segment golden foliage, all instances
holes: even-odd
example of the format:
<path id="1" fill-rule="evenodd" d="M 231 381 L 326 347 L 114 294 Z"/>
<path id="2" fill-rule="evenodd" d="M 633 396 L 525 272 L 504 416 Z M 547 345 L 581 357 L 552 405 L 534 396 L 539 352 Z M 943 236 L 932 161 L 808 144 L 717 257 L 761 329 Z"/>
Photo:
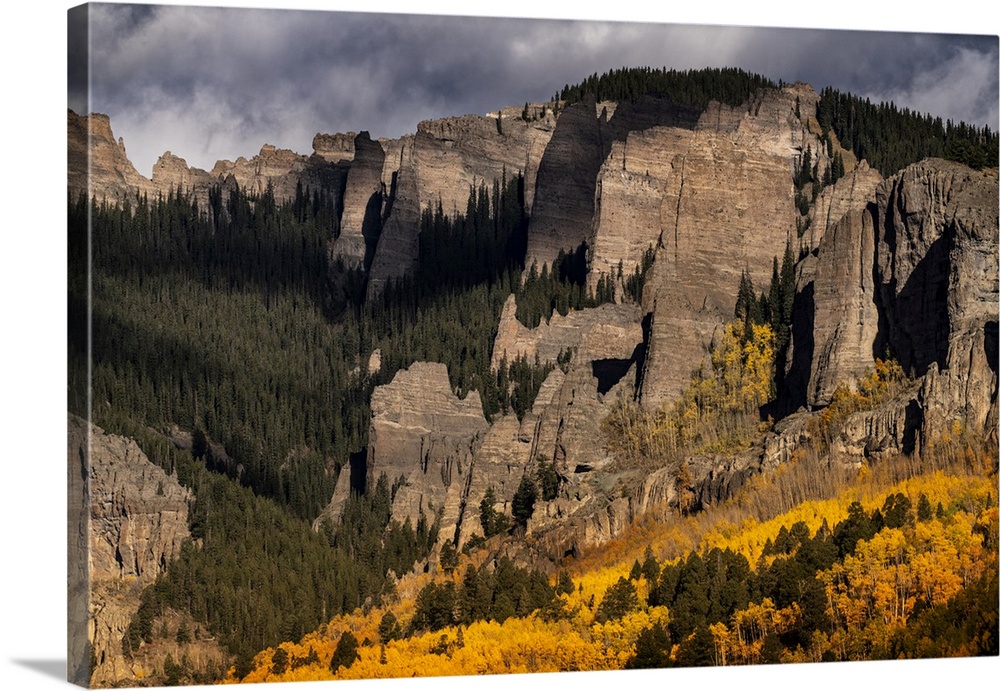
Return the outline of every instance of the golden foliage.
<path id="1" fill-rule="evenodd" d="M 849 416 L 859 411 L 872 409 L 892 397 L 899 389 L 906 378 L 901 366 L 893 359 L 876 359 L 874 367 L 868 369 L 862 377 L 853 387 L 841 383 L 835 390 L 829 405 L 808 421 L 808 427 L 812 438 L 816 440 L 822 450 L 828 449 L 832 440 Z"/>
<path id="2" fill-rule="evenodd" d="M 915 507 L 921 494 L 935 509 L 935 516 L 878 531 L 870 540 L 859 540 L 853 553 L 820 574 L 834 630 L 814 633 L 801 648 L 780 650 L 781 661 L 817 661 L 831 655 L 839 659 L 863 659 L 882 655 L 919 606 L 944 604 L 997 565 L 998 523 L 996 477 L 973 473 L 961 463 L 951 472 L 938 471 L 896 481 L 882 466 L 873 466 L 866 478 L 841 487 L 837 497 L 804 501 L 772 518 L 724 512 L 723 508 L 695 516 L 640 521 L 620 538 L 591 551 L 571 564 L 573 591 L 560 596 L 562 614 L 545 618 L 538 615 L 454 627 L 379 644 L 378 624 L 389 607 L 377 607 L 340 616 L 300 641 L 280 644 L 287 667 L 275 669 L 275 647 L 257 654 L 250 675 L 238 681 L 231 672 L 228 681 L 258 682 L 340 678 L 370 678 L 619 669 L 633 656 L 639 633 L 655 624 L 668 626 L 672 615 L 666 607 L 645 605 L 650 588 L 644 576 L 634 581 L 639 604 L 621 618 L 602 623 L 594 621 L 596 612 L 608 589 L 627 573 L 648 545 L 662 565 L 683 557 L 691 550 L 730 549 L 747 557 L 752 569 L 775 558 L 762 556 L 767 540 L 775 541 L 780 531 L 802 521 L 813 535 L 824 523 L 830 528 L 847 518 L 850 504 L 858 501 L 868 514 L 884 505 L 888 496 L 903 493 Z M 803 615 L 797 603 L 781 609 L 768 599 L 749 605 L 710 627 L 717 664 L 751 664 L 774 658 L 774 637 L 795 628 Z M 414 614 L 416 593 L 432 579 L 458 581 L 466 563 L 482 564 L 476 553 L 451 574 L 413 574 L 400 581 L 391 610 L 404 627 Z M 341 634 L 349 629 L 362 644 L 355 664 L 332 672 L 328 666 Z"/>
<path id="3" fill-rule="evenodd" d="M 621 461 L 631 466 L 654 468 L 680 464 L 683 457 L 693 453 L 726 453 L 746 448 L 761 431 L 756 411 L 773 395 L 775 344 L 775 336 L 769 325 L 751 325 L 749 333 L 742 319 L 725 324 L 721 337 L 678 399 L 670 405 L 654 411 L 646 411 L 629 399 L 620 399 L 600 425 L 607 449 Z"/>

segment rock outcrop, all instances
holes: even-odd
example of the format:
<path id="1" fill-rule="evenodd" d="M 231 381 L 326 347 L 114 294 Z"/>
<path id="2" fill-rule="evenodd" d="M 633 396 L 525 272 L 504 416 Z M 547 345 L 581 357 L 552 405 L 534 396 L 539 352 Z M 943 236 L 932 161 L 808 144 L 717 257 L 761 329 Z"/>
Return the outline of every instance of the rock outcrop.
<path id="1" fill-rule="evenodd" d="M 526 266 L 536 263 L 539 269 L 545 264 L 552 265 L 560 251 L 574 251 L 589 239 L 594 215 L 594 194 L 597 175 L 604 158 L 602 128 L 606 128 L 606 121 L 595 116 L 595 103 L 572 104 L 562 112 L 539 164 L 537 175 L 535 200 L 529 225 Z"/>
<path id="2" fill-rule="evenodd" d="M 530 362 L 556 362 L 558 357 L 569 351 L 577 352 L 581 359 L 588 361 L 619 359 L 629 360 L 643 339 L 638 306 L 630 303 L 601 305 L 595 308 L 572 311 L 564 316 L 555 311 L 549 320 L 532 329 L 523 326 L 516 317 L 517 308 L 515 295 L 511 294 L 507 299 L 503 307 L 492 352 L 491 366 L 496 371 L 504 358 L 509 362 L 523 356 Z"/>
<path id="3" fill-rule="evenodd" d="M 488 491 L 492 490 L 494 498 L 493 510 L 508 514 L 512 511 L 510 505 L 522 478 L 531 465 L 531 440 L 522 435 L 522 426 L 515 415 L 509 414 L 496 420 L 484 436 L 471 465 L 469 480 L 462 495 L 451 498 L 445 511 L 446 517 L 457 516 L 453 524 L 450 519 L 443 527 L 448 529 L 446 537 L 455 540 L 459 549 L 474 535 L 486 535 L 480 520 L 480 505 Z"/>
<path id="4" fill-rule="evenodd" d="M 402 522 L 408 517 L 415 526 L 422 512 L 430 521 L 448 505 L 457 507 L 468 483 L 472 459 L 489 427 L 484 417 L 478 393 L 473 391 L 462 400 L 451 391 L 446 365 L 418 362 L 396 373 L 391 383 L 376 388 L 372 395 L 371 406 L 372 413 L 367 458 L 367 483 L 370 487 L 384 473 L 391 485 L 401 479 L 404 483 L 397 489 L 393 502 L 392 517 Z M 442 516 L 441 533 L 443 538 L 454 531 L 458 516 Z"/>
<path id="5" fill-rule="evenodd" d="M 409 275 L 415 269 L 419 256 L 420 213 L 418 178 L 412 154 L 404 149 L 402 153 L 404 157 L 397 175 L 387 214 L 373 256 L 368 278 L 367 295 L 371 297 L 381 294 L 388 282 Z"/>
<path id="6" fill-rule="evenodd" d="M 314 155 L 330 163 L 343 164 L 348 164 L 354 159 L 355 151 L 354 147 L 355 143 L 356 132 L 330 134 L 319 133 L 315 135 L 312 143 Z"/>
<path id="7" fill-rule="evenodd" d="M 98 686 L 136 677 L 121 650 L 121 640 L 138 606 L 142 588 L 153 582 L 179 552 L 182 544 L 189 538 L 188 511 L 192 496 L 177 480 L 149 461 L 134 440 L 108 434 L 71 414 L 68 425 L 70 456 L 76 468 L 86 473 L 89 502 L 89 554 L 88 565 L 90 622 L 88 636 L 96 665 L 89 683 Z"/>
<path id="8" fill-rule="evenodd" d="M 371 173 L 378 155 L 382 156 L 381 186 L 381 233 L 375 246 L 371 231 L 362 233 L 368 242 L 371 265 L 368 277 L 368 296 L 378 295 L 389 281 L 411 273 L 419 258 L 420 215 L 424 210 L 440 207 L 446 215 L 466 212 L 470 189 L 484 184 L 491 190 L 495 181 L 512 180 L 519 174 L 524 175 L 524 199 L 529 211 L 533 200 L 536 171 L 555 125 L 555 117 L 546 106 L 537 103 L 535 111 L 546 115 L 527 120 L 510 108 L 485 116 L 471 115 L 420 122 L 416 133 L 396 140 L 379 140 L 379 155 L 367 143 L 362 150 L 356 141 L 355 157 L 348 180 L 341 235 L 331 255 L 334 259 L 343 258 L 347 265 L 358 265 L 360 218 L 369 229 L 376 218 L 373 200 Z M 362 175 L 353 173 L 360 164 L 366 172 Z"/>
<path id="9" fill-rule="evenodd" d="M 864 209 L 849 211 L 822 237 L 815 269 L 812 292 L 814 305 L 813 332 L 813 365 L 808 384 L 807 399 L 812 406 L 828 405 L 838 385 L 858 379 L 873 365 L 872 347 L 878 331 L 878 314 L 875 302 L 874 274 L 873 270 L 875 235 L 872 216 Z"/>
<path id="10" fill-rule="evenodd" d="M 109 116 L 101 114 L 79 115 L 70 110 L 68 114 L 68 188 L 71 194 L 84 193 L 90 197 L 112 200 L 134 199 L 137 194 L 147 194 L 151 199 L 181 189 L 194 195 L 200 204 L 207 205 L 209 188 L 218 184 L 230 190 L 234 185 L 261 195 L 270 186 L 278 201 L 293 200 L 299 183 L 312 189 L 323 189 L 341 194 L 347 167 L 353 157 L 353 149 L 343 143 L 344 135 L 317 135 L 313 145 L 319 147 L 312 155 L 307 156 L 266 144 L 251 158 L 240 157 L 235 161 L 223 160 L 216 162 L 211 171 L 190 167 L 185 160 L 167 151 L 154 165 L 151 179 L 139 174 L 127 157 L 124 141 L 113 137 Z"/>
<path id="11" fill-rule="evenodd" d="M 168 151 L 161 155 L 153 167 L 151 183 L 153 188 L 159 191 L 166 190 L 177 190 L 206 192 L 212 185 L 219 183 L 219 177 L 200 169 L 189 167 L 185 160 Z M 206 201 L 208 195 L 202 195 Z"/>
<path id="12" fill-rule="evenodd" d="M 741 273 L 747 269 L 756 287 L 767 286 L 773 257 L 780 257 L 794 232 L 796 214 L 792 187 L 794 170 L 803 149 L 820 150 L 819 140 L 795 114 L 796 102 L 815 102 L 815 93 L 800 84 L 777 91 L 765 91 L 737 110 L 715 104 L 707 109 L 691 132 L 655 128 L 634 139 L 648 149 L 659 142 L 664 152 L 656 157 L 660 164 L 649 169 L 661 189 L 658 225 L 661 231 L 654 264 L 648 276 L 643 296 L 644 307 L 653 314 L 641 394 L 642 404 L 654 408 L 678 395 L 706 353 L 717 327 L 732 317 Z M 642 206 L 654 206 L 646 199 Z M 608 205 L 602 198 L 602 210 Z"/>
<path id="13" fill-rule="evenodd" d="M 908 451 L 946 431 L 955 423 L 989 433 L 988 420 L 995 419 L 997 393 L 998 218 L 996 172 L 978 172 L 960 164 L 928 158 L 878 185 L 869 201 L 843 214 L 841 219 L 823 233 L 816 255 L 800 262 L 793 332 L 793 352 L 787 377 L 792 388 L 808 380 L 803 402 L 813 406 L 827 406 L 837 385 L 853 386 L 875 363 L 876 357 L 892 356 L 916 382 L 908 397 L 874 416 L 859 415 L 847 426 L 841 451 L 848 456 L 889 448 Z"/>
<path id="14" fill-rule="evenodd" d="M 420 209 L 435 208 L 439 202 L 445 214 L 465 213 L 470 187 L 484 183 L 489 186 L 506 175 L 508 180 L 519 174 L 524 174 L 525 204 L 530 213 L 533 203 L 537 169 L 557 123 L 549 104 L 529 104 L 529 120 L 524 120 L 522 108 L 507 108 L 484 116 L 470 115 L 419 122 L 413 142 L 415 172 L 418 181 Z"/>
<path id="15" fill-rule="evenodd" d="M 344 194 L 339 236 L 331 242 L 330 256 L 333 261 L 342 261 L 346 269 L 357 268 L 364 265 L 367 247 L 375 247 L 380 233 L 385 190 L 382 181 L 385 154 L 380 144 L 371 140 L 368 132 L 360 132 L 353 142 L 353 161 L 347 173 Z"/>
<path id="16" fill-rule="evenodd" d="M 137 172 L 127 156 L 124 142 L 121 138 L 115 139 L 108 116 L 103 114 L 79 115 L 69 109 L 67 138 L 68 152 L 68 190 L 74 197 L 80 194 L 100 199 L 121 200 L 153 189 L 151 182 Z"/>
<path id="17" fill-rule="evenodd" d="M 767 285 L 773 257 L 781 256 L 796 227 L 792 184 L 795 168 L 807 148 L 825 162 L 825 149 L 805 121 L 796 115 L 796 104 L 806 113 L 819 99 L 810 87 L 798 84 L 776 91 L 762 91 L 738 109 L 714 103 L 702 112 L 650 97 L 633 104 L 576 104 L 563 111 L 539 169 L 535 207 L 529 227 L 527 262 L 552 262 L 560 252 L 574 251 L 583 244 L 588 248 L 589 286 L 593 290 L 601 276 L 630 275 L 649 248 L 656 248 L 656 259 L 643 295 L 644 312 L 653 314 L 640 396 L 644 405 L 655 407 L 678 395 L 701 360 L 718 326 L 732 317 L 741 271 L 748 269 L 757 286 Z"/>
<path id="18" fill-rule="evenodd" d="M 888 348 L 907 372 L 926 376 L 921 394 L 925 437 L 933 437 L 956 421 L 982 431 L 997 402 L 998 258 L 998 191 L 996 172 L 976 172 L 961 164 L 931 159 L 911 166 L 879 188 L 876 280 L 882 311 L 882 326 L 876 352 Z"/>

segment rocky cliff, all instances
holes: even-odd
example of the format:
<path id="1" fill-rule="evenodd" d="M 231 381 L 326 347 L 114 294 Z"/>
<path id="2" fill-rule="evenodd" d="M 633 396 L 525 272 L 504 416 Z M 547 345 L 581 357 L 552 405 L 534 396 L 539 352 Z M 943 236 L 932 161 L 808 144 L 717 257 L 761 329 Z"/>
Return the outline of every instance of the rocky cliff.
<path id="1" fill-rule="evenodd" d="M 873 270 L 875 237 L 872 217 L 863 208 L 849 211 L 824 235 L 820 244 L 812 285 L 813 315 L 813 331 L 812 340 L 813 362 L 806 399 L 813 405 L 829 405 L 837 385 L 859 379 L 873 363 L 872 349 L 878 327 L 878 313 L 875 303 Z"/>
<path id="2" fill-rule="evenodd" d="M 988 418 L 996 419 L 997 393 L 998 255 L 998 192 L 996 171 L 979 173 L 959 164 L 930 159 L 910 167 L 877 190 L 878 228 L 875 275 L 881 308 L 880 336 L 874 347 L 876 354 L 885 349 L 896 357 L 905 370 L 918 376 L 926 375 L 921 396 L 925 438 L 931 438 L 957 421 L 979 431 L 985 428 Z"/>
<path id="3" fill-rule="evenodd" d="M 845 431 L 846 448 L 879 447 L 887 437 L 895 450 L 913 451 L 917 444 L 935 439 L 956 424 L 980 432 L 995 426 L 997 397 L 998 221 L 996 171 L 977 172 L 950 161 L 927 159 L 882 182 L 822 234 L 816 253 L 800 262 L 793 330 L 793 355 L 788 368 L 789 396 L 816 408 L 829 404 L 837 385 L 853 386 L 880 358 L 893 357 L 915 382 L 893 408 L 875 416 L 859 416 Z M 849 176 L 837 184 L 856 185 Z"/>
<path id="4" fill-rule="evenodd" d="M 145 456 L 134 440 L 108 434 L 71 415 L 68 428 L 71 453 L 86 473 L 89 499 L 89 542 L 90 621 L 88 634 L 96 666 L 90 681 L 95 685 L 106 685 L 122 679 L 135 678 L 131 665 L 122 654 L 121 641 L 133 614 L 138 610 L 140 593 L 145 586 L 152 583 L 178 553 L 184 541 L 189 538 L 188 515 L 191 494 Z"/>
<path id="5" fill-rule="evenodd" d="M 434 208 L 439 202 L 445 213 L 465 212 L 470 187 L 484 183 L 489 185 L 505 176 L 509 179 L 520 173 L 525 176 L 525 201 L 529 212 L 533 202 L 536 172 L 556 124 L 556 118 L 547 104 L 529 104 L 532 115 L 527 121 L 522 116 L 522 109 L 508 108 L 484 116 L 472 115 L 419 122 L 413 144 L 415 170 L 420 191 L 419 197 L 421 208 Z M 546 114 L 540 118 L 535 115 L 544 109 Z"/>
<path id="6" fill-rule="evenodd" d="M 599 119 L 595 113 L 595 105 L 591 102 L 570 105 L 559 115 L 558 122 L 539 164 L 535 189 L 535 200 L 529 225 L 526 266 L 552 264 L 560 250 L 572 251 L 589 239 L 594 211 L 594 193 L 597 174 L 604 156 L 604 138 L 602 130 L 606 129 L 606 119 Z"/>
<path id="7" fill-rule="evenodd" d="M 419 192 L 419 179 L 413 151 L 405 148 L 401 152 L 402 159 L 396 176 L 382 228 L 373 256 L 368 278 L 367 294 L 370 298 L 381 293 L 388 282 L 410 274 L 416 266 L 419 256 L 420 211 Z"/>
<path id="8" fill-rule="evenodd" d="M 410 518 L 414 527 L 422 512 L 430 521 L 451 499 L 462 494 L 467 483 L 472 459 L 488 428 L 477 392 L 470 392 L 463 401 L 452 392 L 446 367 L 442 364 L 418 362 L 396 373 L 391 383 L 376 388 L 372 395 L 371 406 L 372 413 L 367 458 L 367 483 L 370 487 L 383 473 L 391 484 L 403 480 L 394 495 L 392 516 L 401 521 Z M 448 525 L 442 523 L 441 534 L 447 533 Z M 448 518 L 453 531 L 455 518 Z"/>
<path id="9" fill-rule="evenodd" d="M 330 255 L 333 261 L 341 261 L 346 268 L 356 268 L 364 266 L 367 246 L 374 247 L 381 229 L 381 220 L 385 190 L 382 181 L 385 154 L 380 143 L 372 141 L 368 132 L 361 132 L 353 142 L 353 160 L 346 176 L 339 236 L 331 242 Z"/>
<path id="10" fill-rule="evenodd" d="M 77 185 L 88 136 L 95 166 L 94 190 L 103 194 L 204 186 L 219 181 L 288 198 L 300 181 L 329 185 L 342 205 L 339 236 L 329 254 L 349 267 L 368 266 L 369 298 L 419 263 L 420 212 L 439 203 L 446 213 L 464 212 L 470 186 L 523 172 L 529 218 L 527 263 L 550 264 L 560 253 L 586 246 L 589 289 L 603 276 L 629 275 L 649 247 L 656 254 L 638 305 L 624 302 L 553 316 L 532 330 L 517 322 L 514 295 L 503 306 L 491 357 L 493 367 L 522 355 L 545 363 L 571 352 L 569 363 L 551 372 L 522 421 L 510 415 L 487 422 L 475 391 L 462 401 L 453 393 L 444 364 L 416 363 L 374 391 L 366 473 L 369 484 L 382 474 L 397 482 L 392 515 L 400 520 L 440 516 L 441 541 L 454 538 L 460 545 L 480 532 L 479 503 L 491 488 L 499 511 L 507 511 L 519 481 L 542 463 L 554 463 L 561 481 L 557 498 L 539 503 L 528 530 L 543 552 L 556 559 L 612 537 L 640 514 L 673 506 L 681 489 L 706 504 L 735 492 L 750 476 L 784 463 L 807 437 L 811 411 L 829 405 L 838 386 L 851 385 L 885 354 L 896 357 L 913 380 L 878 409 L 851 415 L 830 453 L 850 463 L 924 445 L 957 424 L 997 434 L 997 171 L 980 172 L 936 159 L 918 164 L 885 181 L 862 160 L 817 196 L 804 220 L 795 208 L 794 178 L 807 150 L 822 171 L 830 162 L 813 117 L 818 96 L 809 86 L 797 84 L 760 92 L 738 108 L 713 103 L 703 110 L 648 97 L 636 103 L 577 103 L 556 116 L 545 104 L 530 104 L 527 119 L 520 107 L 420 123 L 416 133 L 396 140 L 372 140 L 369 135 L 317 135 L 310 158 L 266 146 L 254 158 L 220 163 L 207 174 L 166 153 L 148 181 L 133 170 L 104 116 L 70 117 L 70 186 Z M 691 475 L 689 487 L 678 488 L 673 468 L 639 472 L 605 452 L 598 425 L 617 400 L 635 401 L 656 410 L 680 394 L 723 324 L 732 318 L 741 274 L 747 270 L 759 292 L 768 285 L 773 260 L 789 243 L 798 258 L 792 341 L 783 369 L 782 415 L 806 407 L 779 422 L 758 447 L 732 458 L 701 454 L 686 459 Z M 343 471 L 327 514 L 337 516 L 353 480 Z M 120 563 L 149 561 L 126 544 Z"/>
<path id="11" fill-rule="evenodd" d="M 115 140 L 108 115 L 94 113 L 89 116 L 79 116 L 70 109 L 67 113 L 68 177 L 68 189 L 72 196 L 83 194 L 100 199 L 120 200 L 137 193 L 152 191 L 152 183 L 138 173 L 127 157 L 124 141 L 120 138 Z"/>
<path id="12" fill-rule="evenodd" d="M 317 135 L 313 142 L 317 148 L 312 155 L 306 156 L 265 144 L 256 155 L 249 158 L 239 157 L 236 161 L 220 160 L 208 172 L 188 166 L 185 160 L 167 151 L 155 163 L 149 179 L 138 173 L 127 157 L 123 139 L 114 139 L 109 116 L 101 114 L 80 115 L 68 110 L 68 188 L 71 194 L 83 193 L 99 199 L 123 200 L 144 193 L 152 197 L 180 189 L 194 194 L 201 204 L 207 204 L 208 189 L 217 184 L 231 189 L 235 185 L 258 194 L 263 193 L 269 185 L 278 200 L 294 200 L 297 185 L 334 191 L 340 196 L 348 164 L 353 157 L 353 149 L 344 144 L 342 135 Z"/>
<path id="13" fill-rule="evenodd" d="M 492 352 L 491 366 L 495 371 L 505 357 L 508 362 L 523 356 L 530 362 L 556 362 L 558 357 L 569 351 L 577 352 L 586 361 L 631 358 L 634 350 L 643 340 L 639 307 L 631 303 L 601 305 L 595 308 L 569 312 L 565 317 L 554 311 L 550 319 L 533 329 L 523 326 L 516 317 L 517 308 L 516 299 L 512 293 L 507 299 L 503 307 Z"/>
<path id="14" fill-rule="evenodd" d="M 640 395 L 643 404 L 653 408 L 678 395 L 704 356 L 718 326 L 732 317 L 741 273 L 747 269 L 756 287 L 767 286 L 773 257 L 780 257 L 796 230 L 792 183 L 795 167 L 805 149 L 820 150 L 819 140 L 795 114 L 796 103 L 815 102 L 815 93 L 808 87 L 796 85 L 777 91 L 764 92 L 740 108 L 713 105 L 702 114 L 695 129 L 680 136 L 674 129 L 653 129 L 635 141 L 647 148 L 658 144 L 663 150 L 654 156 L 661 164 L 649 169 L 661 188 L 656 259 L 643 292 L 643 308 L 652 313 L 649 345 Z M 627 235 L 627 231 L 607 230 L 612 235 Z M 597 228 L 598 240 L 604 229 Z"/>

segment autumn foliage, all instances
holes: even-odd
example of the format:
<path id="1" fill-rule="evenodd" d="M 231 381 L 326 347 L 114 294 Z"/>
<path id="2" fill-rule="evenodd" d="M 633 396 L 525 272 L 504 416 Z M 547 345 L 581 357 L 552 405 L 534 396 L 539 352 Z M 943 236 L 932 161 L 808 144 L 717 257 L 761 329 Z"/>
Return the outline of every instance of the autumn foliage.
<path id="1" fill-rule="evenodd" d="M 648 411 L 629 400 L 621 400 L 601 424 L 609 451 L 624 462 L 642 467 L 660 467 L 679 464 L 682 457 L 694 453 L 730 453 L 748 447 L 761 431 L 757 410 L 773 395 L 775 348 L 775 336 L 771 326 L 737 319 L 725 325 L 718 340 L 677 401 L 658 410 Z"/>
<path id="2" fill-rule="evenodd" d="M 865 476 L 835 499 L 809 501 L 765 522 L 750 518 L 738 524 L 724 522 L 705 532 L 695 548 L 668 559 L 647 546 L 645 556 L 629 561 L 610 544 L 607 552 L 615 561 L 573 572 L 560 571 L 541 584 L 537 572 L 519 569 L 507 560 L 461 555 L 460 566 L 448 574 L 412 576 L 401 581 L 396 602 L 340 616 L 297 642 L 287 642 L 257 654 L 249 674 L 238 680 L 231 671 L 229 681 L 257 682 L 341 678 L 377 678 L 636 668 L 645 666 L 754 664 L 758 663 L 991 654 L 997 653 L 997 497 L 995 477 L 936 471 L 883 486 Z M 445 618 L 430 625 L 421 612 L 430 596 L 447 590 L 452 598 Z M 514 609 L 497 616 L 496 602 L 522 592 Z M 665 544 L 649 527 L 643 534 L 650 544 Z M 344 639 L 360 642 L 345 658 Z M 480 610 L 468 608 L 479 598 Z"/>

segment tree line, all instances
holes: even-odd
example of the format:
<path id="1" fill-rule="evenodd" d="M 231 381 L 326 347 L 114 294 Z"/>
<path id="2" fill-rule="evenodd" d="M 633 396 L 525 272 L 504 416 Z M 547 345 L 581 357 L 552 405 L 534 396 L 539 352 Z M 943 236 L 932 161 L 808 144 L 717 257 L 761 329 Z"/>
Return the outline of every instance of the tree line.
<path id="1" fill-rule="evenodd" d="M 745 102 L 760 88 L 776 88 L 775 84 L 765 77 L 736 68 L 709 68 L 694 70 L 682 70 L 646 67 L 623 67 L 600 74 L 594 73 L 575 85 L 566 84 L 553 100 L 562 101 L 567 105 L 592 97 L 598 101 L 637 101 L 646 95 L 666 97 L 677 104 L 706 107 L 710 101 L 715 100 L 735 107 Z"/>
<path id="2" fill-rule="evenodd" d="M 998 135 L 987 126 L 980 127 L 962 122 L 956 122 L 898 107 L 892 102 L 873 103 L 868 99 L 827 87 L 821 91 L 816 115 L 824 134 L 831 130 L 835 132 L 842 146 L 851 151 L 860 159 L 865 159 L 886 178 L 909 165 L 928 157 L 938 157 L 963 163 L 975 169 L 998 166 Z"/>

